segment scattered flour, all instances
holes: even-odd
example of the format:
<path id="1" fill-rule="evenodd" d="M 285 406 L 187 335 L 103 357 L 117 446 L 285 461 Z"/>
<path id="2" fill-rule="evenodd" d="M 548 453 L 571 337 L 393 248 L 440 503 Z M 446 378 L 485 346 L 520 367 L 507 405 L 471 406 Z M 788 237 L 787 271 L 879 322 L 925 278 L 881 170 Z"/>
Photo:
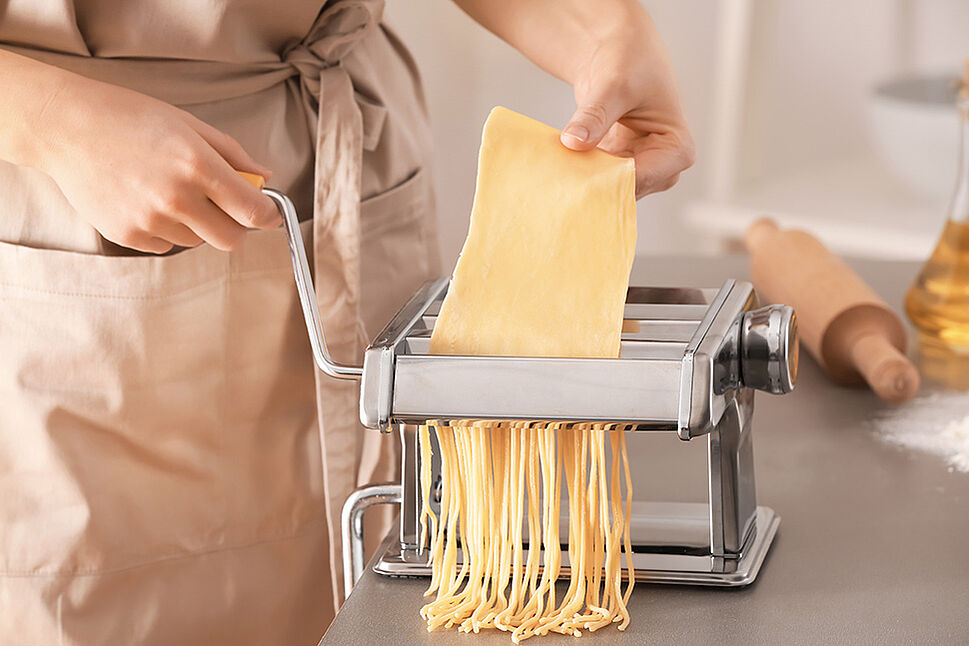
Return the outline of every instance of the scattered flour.
<path id="1" fill-rule="evenodd" d="M 938 393 L 916 398 L 907 404 L 883 413 L 873 420 L 873 424 L 885 440 L 898 445 L 937 455 L 945 459 L 951 471 L 969 472 L 969 393 Z"/>

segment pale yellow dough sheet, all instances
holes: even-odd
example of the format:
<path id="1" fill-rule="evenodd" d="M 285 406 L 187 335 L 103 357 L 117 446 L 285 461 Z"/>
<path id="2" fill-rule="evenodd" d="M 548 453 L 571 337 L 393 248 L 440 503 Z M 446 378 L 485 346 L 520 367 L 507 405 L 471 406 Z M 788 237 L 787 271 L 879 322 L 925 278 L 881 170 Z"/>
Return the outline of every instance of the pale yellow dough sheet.
<path id="1" fill-rule="evenodd" d="M 585 357 L 615 357 L 619 354 L 622 313 L 636 242 L 635 176 L 633 159 L 615 157 L 600 150 L 574 152 L 561 145 L 558 130 L 499 106 L 494 108 L 485 125 L 479 159 L 478 175 L 469 233 L 431 338 L 432 354 Z"/>

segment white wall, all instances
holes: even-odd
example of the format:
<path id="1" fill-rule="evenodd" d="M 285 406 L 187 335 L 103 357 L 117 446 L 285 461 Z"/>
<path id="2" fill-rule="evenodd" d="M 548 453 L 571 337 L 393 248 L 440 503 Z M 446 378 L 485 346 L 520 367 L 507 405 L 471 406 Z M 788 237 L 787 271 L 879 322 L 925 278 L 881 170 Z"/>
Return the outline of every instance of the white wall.
<path id="1" fill-rule="evenodd" d="M 897 39 L 895 0 L 813 0 L 809 3 L 786 0 L 754 0 L 757 8 L 754 14 L 747 100 L 748 108 L 744 124 L 741 180 L 755 180 L 766 172 L 777 173 L 849 155 L 867 147 L 864 114 L 867 93 L 873 79 L 887 77 L 896 66 L 895 44 Z"/>
<path id="2" fill-rule="evenodd" d="M 742 179 L 755 179 L 767 170 L 817 163 L 865 148 L 865 94 L 874 81 L 902 70 L 955 69 L 969 52 L 969 2 L 954 0 L 755 0 L 746 110 L 742 133 L 743 152 L 738 171 Z M 512 49 L 476 25 L 451 3 L 444 0 L 388 0 L 386 15 L 389 24 L 400 32 L 422 66 L 433 124 L 437 158 L 435 171 L 444 261 L 453 262 L 464 239 L 473 192 L 477 149 L 481 127 L 492 106 L 501 104 L 555 126 L 563 127 L 575 106 L 570 88 L 537 69 Z M 714 110 L 712 95 L 719 0 L 647 0 L 642 3 L 650 10 L 669 48 L 699 152 L 697 164 L 670 192 L 641 200 L 639 253 L 690 252 L 692 239 L 678 218 L 683 203 L 704 193 L 710 171 L 706 154 Z"/>

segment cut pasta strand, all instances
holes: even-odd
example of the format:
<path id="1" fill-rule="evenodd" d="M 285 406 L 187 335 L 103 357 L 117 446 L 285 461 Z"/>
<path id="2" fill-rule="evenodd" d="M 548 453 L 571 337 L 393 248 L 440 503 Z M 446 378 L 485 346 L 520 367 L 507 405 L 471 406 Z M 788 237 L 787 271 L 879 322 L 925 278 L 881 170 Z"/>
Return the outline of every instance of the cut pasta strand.
<path id="1" fill-rule="evenodd" d="M 455 626 L 465 632 L 495 629 L 510 632 L 513 643 L 551 632 L 580 636 L 584 630 L 593 632 L 616 622 L 621 631 L 630 623 L 627 605 L 634 578 L 630 560 L 629 501 L 631 482 L 622 426 L 465 421 L 420 428 L 421 459 L 431 462 L 431 430 L 436 435 L 441 455 L 441 495 L 439 515 L 430 506 L 430 469 L 421 468 L 422 534 L 432 567 L 431 583 L 426 593 L 435 597 L 420 610 L 429 630 Z M 569 583 L 564 595 L 557 601 L 555 583 L 561 571 L 560 505 L 564 477 L 569 510 L 568 527 Z M 627 553 L 624 574 L 622 552 Z M 629 581 L 623 591 L 622 579 Z"/>

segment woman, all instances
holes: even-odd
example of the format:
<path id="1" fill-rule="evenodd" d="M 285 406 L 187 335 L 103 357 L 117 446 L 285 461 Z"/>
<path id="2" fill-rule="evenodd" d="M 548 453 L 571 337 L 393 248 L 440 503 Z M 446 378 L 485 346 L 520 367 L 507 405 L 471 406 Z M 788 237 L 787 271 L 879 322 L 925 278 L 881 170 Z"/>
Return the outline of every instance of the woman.
<path id="1" fill-rule="evenodd" d="M 316 376 L 300 317 L 278 215 L 269 201 L 234 171 L 259 173 L 295 199 L 312 253 L 319 301 L 331 349 L 339 360 L 356 360 L 366 341 L 420 283 L 443 272 L 437 260 L 429 166 L 430 139 L 417 72 L 404 47 L 381 22 L 381 0 L 300 1 L 179 3 L 168 0 L 42 0 L 7 4 L 0 15 L 0 399 L 0 642 L 28 644 L 314 644 L 331 619 L 339 591 L 339 509 L 349 490 L 362 483 L 393 478 L 395 440 L 358 427 L 355 385 Z M 668 188 L 692 161 L 692 147 L 662 44 L 647 14 L 631 0 L 461 0 L 461 8 L 543 68 L 574 86 L 578 109 L 563 133 L 563 144 L 580 151 L 596 146 L 636 158 L 639 195 Z"/>

